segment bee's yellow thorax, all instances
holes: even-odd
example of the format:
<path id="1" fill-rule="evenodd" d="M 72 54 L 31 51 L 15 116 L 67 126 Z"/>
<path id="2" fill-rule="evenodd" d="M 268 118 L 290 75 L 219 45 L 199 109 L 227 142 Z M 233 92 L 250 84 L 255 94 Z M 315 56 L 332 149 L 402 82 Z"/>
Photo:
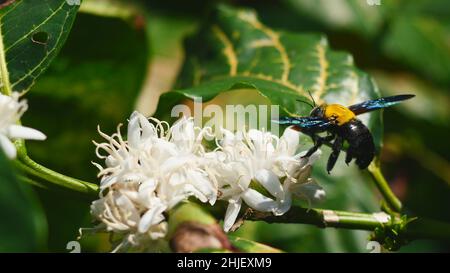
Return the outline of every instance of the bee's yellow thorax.
<path id="1" fill-rule="evenodd" d="M 342 125 L 346 123 L 355 118 L 355 114 L 350 110 L 348 108 L 338 104 L 330 104 L 325 107 L 325 111 L 324 114 L 327 119 L 331 119 L 336 121 L 337 125 Z"/>

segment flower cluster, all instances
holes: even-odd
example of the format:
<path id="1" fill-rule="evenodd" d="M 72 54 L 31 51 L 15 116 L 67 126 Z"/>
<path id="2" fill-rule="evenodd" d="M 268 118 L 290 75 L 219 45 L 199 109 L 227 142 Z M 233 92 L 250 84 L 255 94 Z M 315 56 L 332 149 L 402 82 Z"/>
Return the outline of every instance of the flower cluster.
<path id="1" fill-rule="evenodd" d="M 100 199 L 93 202 L 91 206 L 91 213 L 100 223 L 97 228 L 110 232 L 122 234 L 124 239 L 117 245 L 116 250 L 124 250 L 131 246 L 139 247 L 144 243 L 164 237 L 167 231 L 166 212 L 184 200 L 192 196 L 203 202 L 214 205 L 217 199 L 225 200 L 229 203 L 224 222 L 224 230 L 229 231 L 235 223 L 243 202 L 249 207 L 256 210 L 281 215 L 288 211 L 291 205 L 292 195 L 312 201 L 322 199 L 325 193 L 321 187 L 310 178 L 311 165 L 320 153 L 307 158 L 302 157 L 303 153 L 297 153 L 299 142 L 299 132 L 287 128 L 282 137 L 278 138 L 270 133 L 256 130 L 240 133 L 235 133 L 222 129 L 223 138 L 216 140 L 217 148 L 212 151 L 206 150 L 203 144 L 206 136 L 211 136 L 211 128 L 207 127 L 202 129 L 195 127 L 192 118 L 182 118 L 171 127 L 166 123 L 153 118 L 149 119 L 135 111 L 129 119 L 127 137 L 126 141 L 122 138 L 119 125 L 118 131 L 110 137 L 98 130 L 107 141 L 103 143 L 95 143 L 97 156 L 105 161 L 105 167 L 94 163 L 100 169 L 101 185 Z"/>
<path id="2" fill-rule="evenodd" d="M 291 206 L 292 194 L 309 201 L 320 200 L 324 197 L 325 193 L 322 188 L 309 177 L 312 164 L 319 156 L 319 152 L 308 158 L 301 157 L 305 153 L 296 153 L 299 143 L 299 133 L 289 127 L 280 138 L 268 132 L 264 132 L 252 129 L 247 132 L 233 134 L 231 131 L 223 130 L 224 138 L 218 143 L 220 154 L 216 169 L 219 174 L 219 186 L 220 198 L 229 202 L 224 221 L 224 230 L 228 231 L 233 226 L 239 213 L 243 200 L 247 206 L 262 212 L 270 212 L 277 216 L 281 215 L 288 211 Z M 262 187 L 266 194 L 257 191 L 258 187 Z"/>
<path id="3" fill-rule="evenodd" d="M 213 175 L 208 172 L 208 162 L 201 142 L 206 131 L 195 129 L 192 119 L 183 118 L 170 128 L 167 123 L 152 119 L 155 125 L 138 112 L 134 112 L 129 119 L 127 141 L 122 138 L 119 127 L 118 132 L 110 136 L 99 132 L 108 141 L 104 143 L 96 143 L 98 157 L 105 160 L 106 167 L 95 164 L 100 170 L 99 175 L 101 179 L 101 198 L 91 204 L 91 212 L 106 230 L 124 234 L 124 239 L 118 246 L 118 250 L 125 249 L 129 246 L 135 246 L 140 244 L 142 238 L 150 238 L 154 240 L 165 236 L 167 229 L 164 212 L 170 209 L 190 196 L 194 196 L 203 202 L 215 203 L 217 196 L 217 184 Z"/>
<path id="4" fill-rule="evenodd" d="M 19 100 L 19 93 L 15 92 L 10 96 L 0 94 L 0 148 L 8 158 L 13 159 L 16 157 L 16 149 L 12 141 L 16 139 L 45 140 L 46 136 L 42 133 L 34 129 L 17 124 L 21 117 L 28 108 L 27 102 L 24 100 Z"/>

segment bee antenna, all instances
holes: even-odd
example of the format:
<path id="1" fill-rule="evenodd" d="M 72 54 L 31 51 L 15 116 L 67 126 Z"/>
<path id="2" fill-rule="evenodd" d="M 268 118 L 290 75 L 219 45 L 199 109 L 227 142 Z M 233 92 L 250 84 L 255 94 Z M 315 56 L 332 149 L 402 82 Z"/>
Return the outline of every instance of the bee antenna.
<path id="1" fill-rule="evenodd" d="M 314 98 L 309 90 L 308 89 L 308 93 L 313 102 L 314 105 L 313 108 L 316 107 L 316 103 L 314 99 Z"/>
<path id="2" fill-rule="evenodd" d="M 314 106 L 310 103 L 309 102 L 298 99 L 296 100 L 303 103 L 304 103 L 308 105 L 312 108 L 314 108 Z"/>

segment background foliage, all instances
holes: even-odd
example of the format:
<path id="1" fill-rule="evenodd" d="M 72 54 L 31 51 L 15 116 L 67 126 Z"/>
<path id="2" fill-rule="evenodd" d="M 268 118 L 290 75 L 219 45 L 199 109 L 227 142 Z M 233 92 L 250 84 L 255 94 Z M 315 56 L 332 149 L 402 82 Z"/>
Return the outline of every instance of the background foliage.
<path id="1" fill-rule="evenodd" d="M 85 0 L 77 14 L 78 7 L 65 5 L 63 0 L 28 1 L 22 0 L 1 10 L 2 31 L 6 47 L 12 49 L 6 54 L 14 90 L 29 90 L 27 97 L 31 108 L 23 118 L 23 123 L 45 132 L 49 139 L 43 143 L 27 143 L 29 154 L 37 161 L 71 176 L 96 182 L 96 169 L 89 163 L 96 158 L 91 140 L 99 138 L 95 127 L 100 124 L 103 131 L 112 133 L 118 123 L 124 122 L 134 108 L 166 119 L 172 105 L 182 102 L 189 104 L 192 97 L 199 96 L 218 104 L 281 104 L 286 113 L 306 114 L 309 109 L 291 99 L 309 90 L 324 100 L 347 104 L 372 97 L 406 93 L 417 94 L 416 100 L 384 112 L 384 144 L 381 152 L 383 167 L 394 190 L 411 213 L 450 222 L 450 215 L 445 213 L 450 195 L 449 137 L 450 45 L 450 4 L 446 0 L 428 1 L 381 1 L 381 6 L 370 6 L 366 0 L 309 1 L 305 0 L 259 1 L 115 1 Z M 90 227 L 89 200 L 56 190 L 47 190 L 18 183 L 5 160 L 0 156 L 0 180 L 9 182 L 0 184 L 0 215 L 12 221 L 1 221 L 0 233 L 1 251 L 48 251 L 65 252 L 67 242 L 77 239 L 79 227 Z M 322 230 L 312 226 L 254 223 L 248 222 L 234 234 L 287 251 L 300 252 L 366 252 L 367 232 L 329 229 Z M 323 172 L 329 149 L 323 148 L 325 155 L 314 171 L 315 178 L 325 187 L 328 197 L 322 208 L 368 212 L 379 210 L 377 192 L 360 171 L 339 161 L 331 177 Z M 400 250 L 417 252 L 450 250 L 444 242 L 416 241 Z M 84 251 L 104 251 L 108 249 L 107 239 L 100 236 L 83 243 Z M 365 119 L 381 144 L 381 121 L 379 113 Z M 30 21 L 25 20 L 20 29 L 14 29 L 15 21 L 28 16 Z M 17 62 L 17 56 L 30 60 L 24 65 Z M 234 57 L 222 53 L 234 49 Z M 33 5 L 36 12 L 30 13 L 28 5 Z M 286 60 L 291 64 L 286 77 Z"/>

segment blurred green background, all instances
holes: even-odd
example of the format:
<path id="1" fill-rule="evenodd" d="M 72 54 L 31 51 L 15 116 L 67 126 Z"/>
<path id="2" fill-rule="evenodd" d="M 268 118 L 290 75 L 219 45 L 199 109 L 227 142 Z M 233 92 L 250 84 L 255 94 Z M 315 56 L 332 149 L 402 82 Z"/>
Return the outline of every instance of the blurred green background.
<path id="1" fill-rule="evenodd" d="M 318 32 L 327 35 L 331 48 L 351 53 L 357 67 L 373 76 L 383 96 L 405 93 L 416 93 L 416 98 L 408 103 L 384 112 L 384 146 L 382 150 L 382 168 L 394 191 L 411 213 L 450 222 L 450 151 L 449 147 L 450 57 L 450 2 L 445 0 L 392 1 L 360 0 L 309 0 L 256 1 L 224 1 L 228 4 L 256 9 L 261 22 L 272 28 L 296 32 Z M 170 90 L 184 59 L 183 42 L 186 35 L 195 31 L 207 15 L 219 1 L 172 1 L 104 1 L 110 7 L 102 10 L 94 5 L 96 1 L 85 0 L 68 39 L 61 52 L 46 72 L 28 94 L 30 109 L 23 119 L 23 123 L 45 132 L 49 139 L 44 143 L 28 143 L 29 154 L 38 162 L 72 176 L 96 182 L 96 168 L 90 164 L 95 158 L 93 140 L 100 140 L 95 127 L 100 123 L 103 131 L 109 134 L 115 130 L 118 123 L 125 122 L 134 107 L 149 115 L 155 111 L 159 94 Z M 366 252 L 367 232 L 328 229 L 320 230 L 313 226 L 246 223 L 236 234 L 291 252 Z M 38 198 L 46 214 L 48 226 L 48 242 L 38 250 L 66 252 L 66 243 L 76 239 L 79 227 L 90 227 L 89 204 L 85 199 L 59 192 L 36 189 Z M 348 168 L 348 174 L 331 177 L 316 171 L 316 178 L 327 190 L 329 200 L 321 207 L 369 212 L 380 210 L 377 192 L 355 168 Z M 415 241 L 399 250 L 403 252 L 448 252 L 450 247 L 447 243 L 434 241 Z M 242 102 L 242 93 L 233 92 L 215 99 L 214 103 L 223 104 L 264 102 L 255 93 Z M 102 236 L 84 241 L 83 251 L 108 251 L 108 245 Z M 136 4 L 146 7 L 136 9 Z M 324 147 L 325 156 L 330 151 Z"/>

